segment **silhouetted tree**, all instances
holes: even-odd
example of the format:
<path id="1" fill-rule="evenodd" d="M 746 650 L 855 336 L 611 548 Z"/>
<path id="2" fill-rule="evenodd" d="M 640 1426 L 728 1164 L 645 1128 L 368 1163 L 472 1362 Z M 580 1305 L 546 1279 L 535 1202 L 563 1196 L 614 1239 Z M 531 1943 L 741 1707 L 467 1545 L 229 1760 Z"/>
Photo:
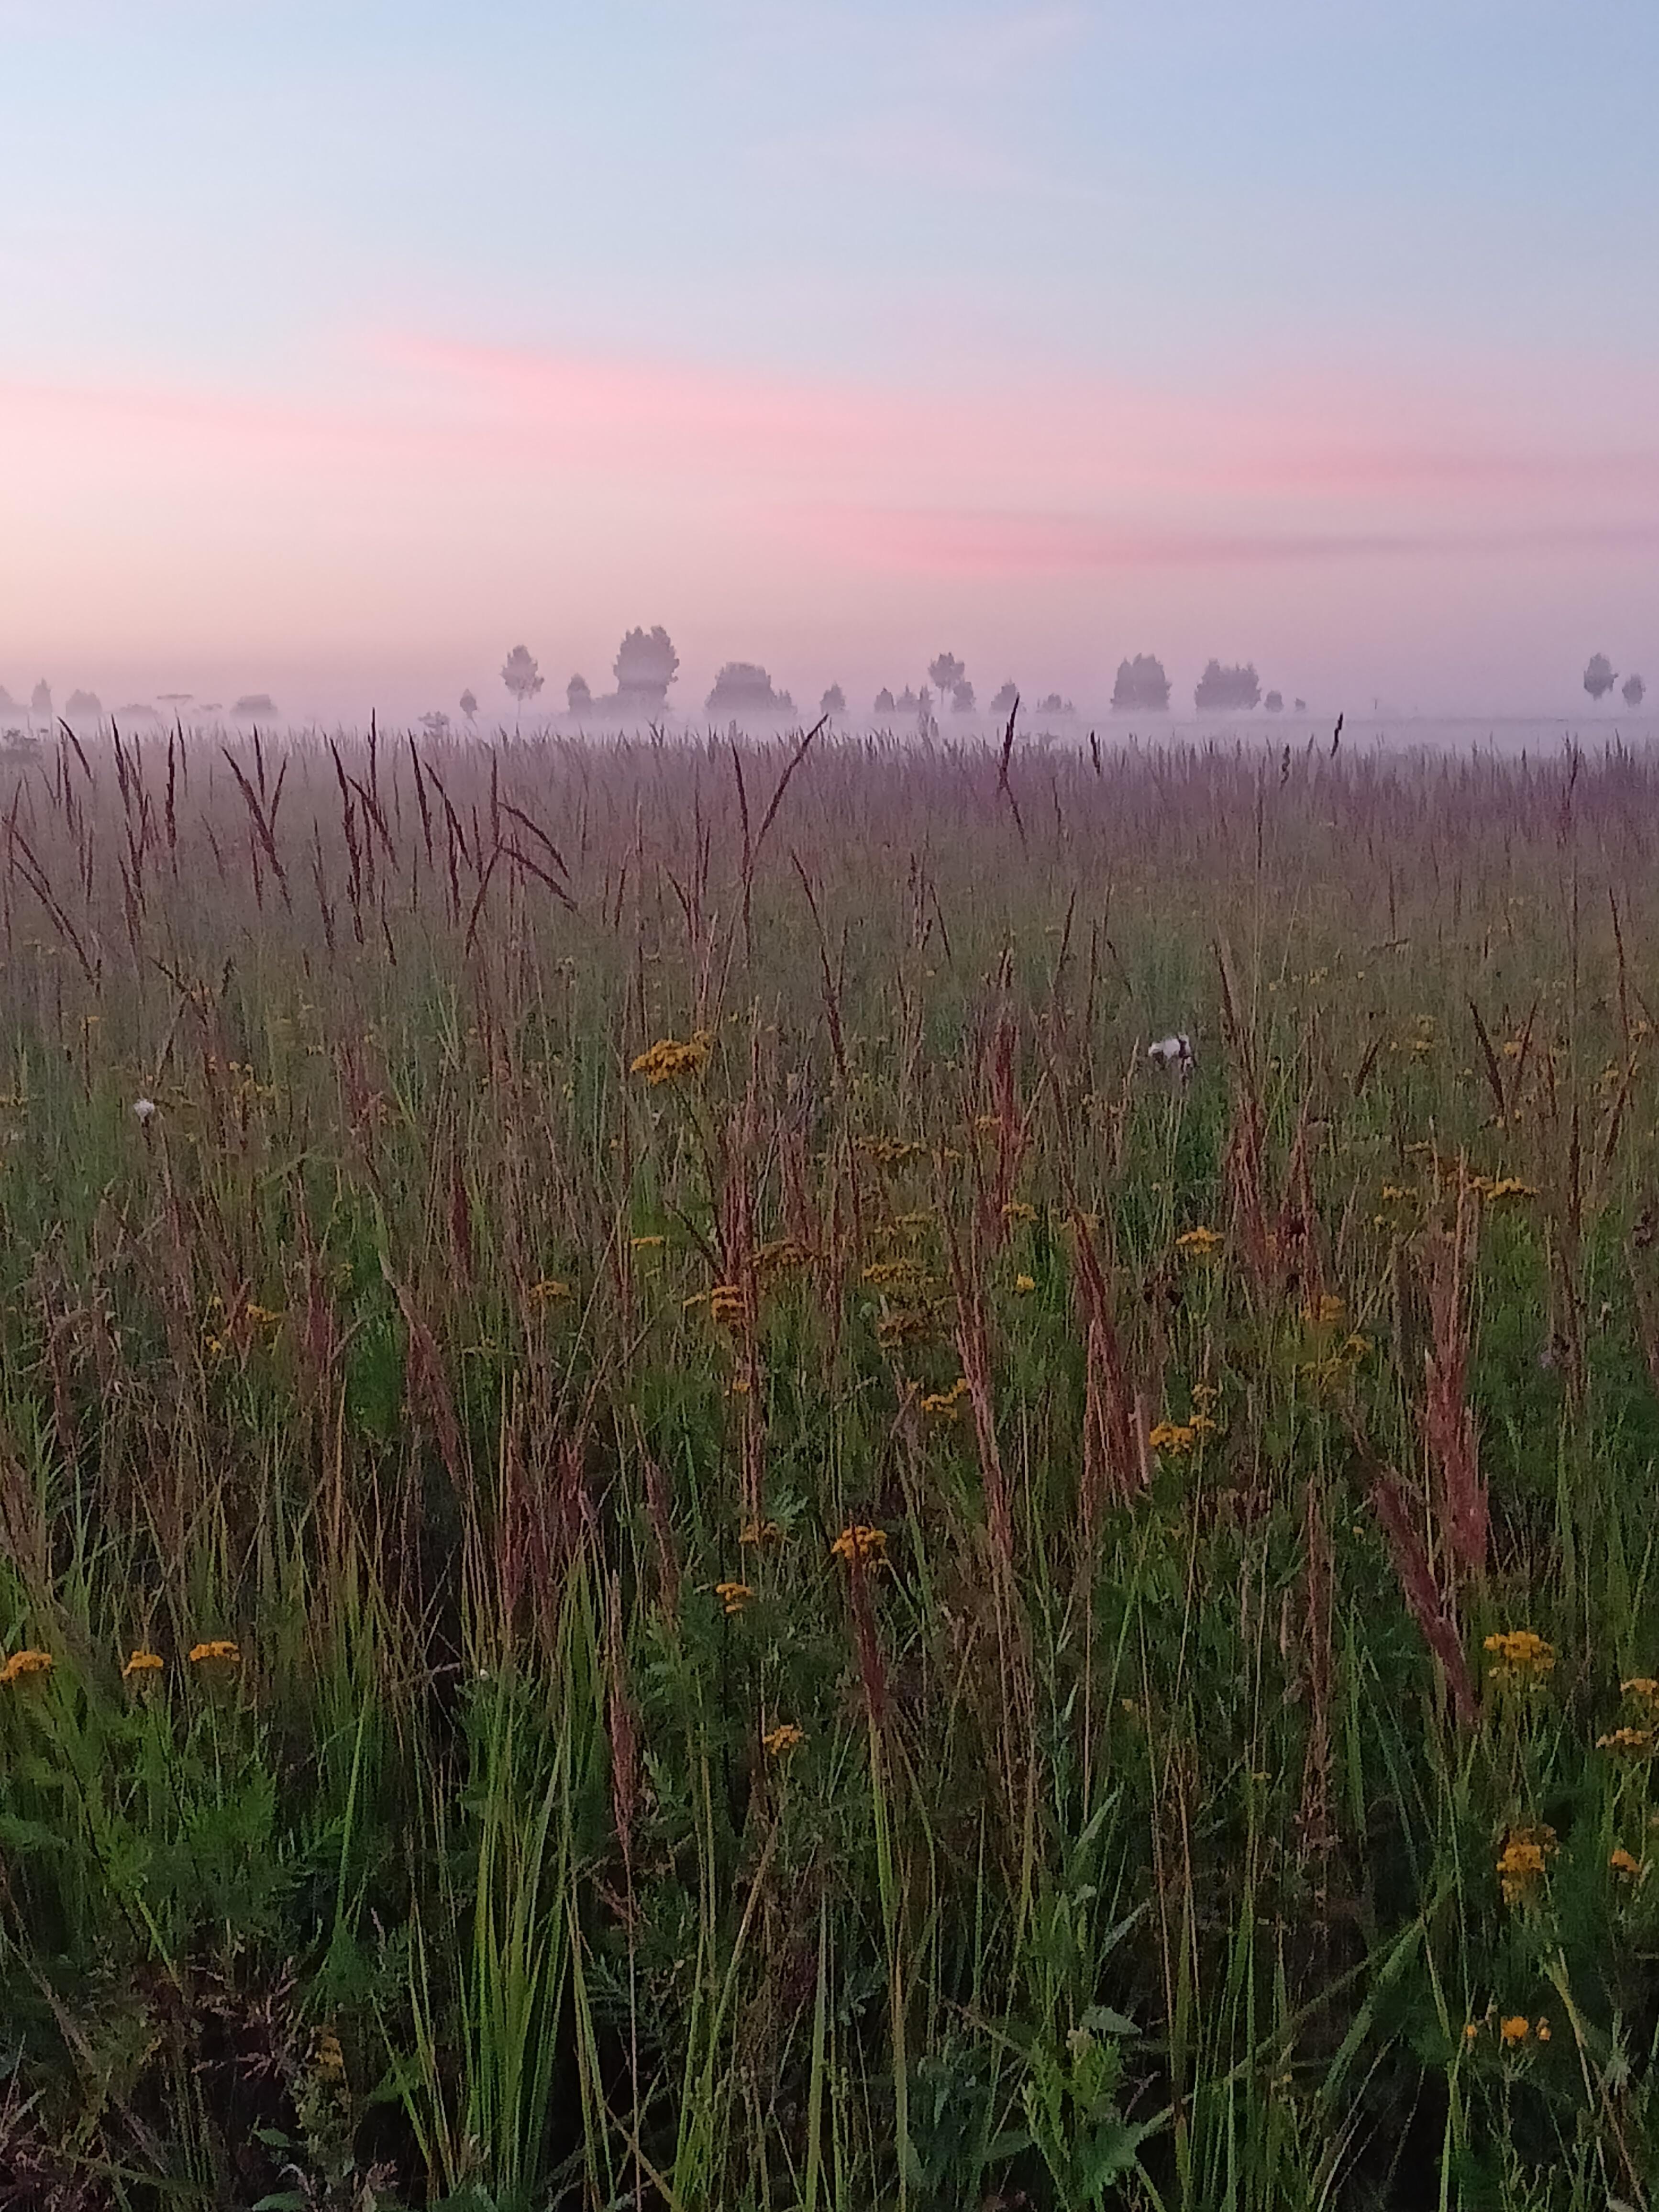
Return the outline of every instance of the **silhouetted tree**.
<path id="1" fill-rule="evenodd" d="M 459 708 L 470 726 L 473 724 L 477 709 L 477 700 L 469 687 L 462 692 L 459 702 Z"/>
<path id="2" fill-rule="evenodd" d="M 890 688 L 884 686 L 878 690 L 872 705 L 872 712 L 878 714 L 896 712 L 896 703 L 893 694 Z"/>
<path id="3" fill-rule="evenodd" d="M 680 662 L 666 631 L 659 624 L 647 632 L 637 627 L 625 634 L 613 664 L 619 703 L 645 713 L 659 712 L 665 705 L 668 689 L 677 674 Z"/>
<path id="4" fill-rule="evenodd" d="M 1583 678 L 1583 687 L 1594 701 L 1597 702 L 1613 689 L 1616 678 L 1610 663 L 1604 654 L 1598 653 L 1592 656 L 1586 666 Z"/>
<path id="5" fill-rule="evenodd" d="M 64 708 L 65 718 L 73 720 L 96 720 L 101 713 L 101 703 L 97 696 L 88 690 L 76 689 L 69 696 Z"/>
<path id="6" fill-rule="evenodd" d="M 1069 703 L 1064 701 L 1057 691 L 1046 696 L 1038 703 L 1036 711 L 1044 714 L 1060 714 L 1071 711 Z"/>
<path id="7" fill-rule="evenodd" d="M 734 662 L 722 665 L 705 703 L 707 711 L 735 714 L 793 710 L 793 702 L 787 694 L 775 691 L 768 671 L 757 664 Z"/>
<path id="8" fill-rule="evenodd" d="M 1224 667 L 1213 658 L 1208 662 L 1194 691 L 1194 704 L 1200 710 L 1242 708 L 1254 708 L 1261 698 L 1258 674 L 1253 664 Z"/>
<path id="9" fill-rule="evenodd" d="M 1004 720 L 1014 710 L 1018 696 L 1018 688 L 1011 678 L 1002 684 L 990 702 L 989 712 L 1000 720 Z"/>
<path id="10" fill-rule="evenodd" d="M 948 692 L 952 692 L 966 676 L 965 666 L 959 658 L 950 653 L 941 653 L 929 664 L 928 675 L 931 682 L 941 697 Z"/>
<path id="11" fill-rule="evenodd" d="M 435 740 L 446 738 L 450 734 L 451 724 L 449 714 L 441 710 L 434 710 L 420 717 L 420 726 L 428 738 Z"/>
<path id="12" fill-rule="evenodd" d="M 1283 711 L 1284 702 L 1282 694 L 1276 690 L 1267 692 L 1262 703 L 1267 711 L 1276 714 Z"/>
<path id="13" fill-rule="evenodd" d="M 591 712 L 593 703 L 591 688 L 580 673 L 573 674 L 567 686 L 568 711 L 574 714 L 580 714 Z"/>
<path id="14" fill-rule="evenodd" d="M 844 691 L 839 684 L 831 684 L 821 696 L 819 712 L 821 716 L 844 715 L 847 710 Z"/>
<path id="15" fill-rule="evenodd" d="M 21 710 L 4 686 L 0 685 L 0 714 L 15 713 Z"/>
<path id="16" fill-rule="evenodd" d="M 910 686 L 907 685 L 896 702 L 896 710 L 903 714 L 915 714 L 919 711 L 921 704 L 917 694 Z"/>
<path id="17" fill-rule="evenodd" d="M 1624 683 L 1621 695 L 1627 706 L 1633 709 L 1640 708 L 1645 695 L 1645 685 L 1644 678 L 1638 674 L 1632 673 Z"/>
<path id="18" fill-rule="evenodd" d="M 274 716 L 276 712 L 276 703 L 270 694 L 262 693 L 244 695 L 237 699 L 232 711 L 237 717 L 247 719 Z"/>
<path id="19" fill-rule="evenodd" d="M 1170 685 L 1161 661 L 1154 655 L 1137 654 L 1133 660 L 1126 659 L 1119 664 L 1111 704 L 1113 710 L 1139 709 L 1144 711 L 1164 711 L 1169 707 Z"/>
<path id="20" fill-rule="evenodd" d="M 1299 696 L 1295 698 L 1293 704 L 1295 711 L 1301 713 L 1306 711 L 1306 701 Z"/>
<path id="21" fill-rule="evenodd" d="M 50 717 L 52 711 L 52 702 L 50 689 L 44 678 L 37 683 L 31 696 L 31 710 L 34 714 Z"/>
<path id="22" fill-rule="evenodd" d="M 959 714 L 971 713 L 976 704 L 974 686 L 964 678 L 951 687 L 951 708 L 953 712 Z"/>
<path id="23" fill-rule="evenodd" d="M 519 644 L 510 651 L 501 672 L 501 681 L 515 699 L 515 731 L 525 704 L 543 688 L 544 682 L 536 660 L 523 644 Z"/>

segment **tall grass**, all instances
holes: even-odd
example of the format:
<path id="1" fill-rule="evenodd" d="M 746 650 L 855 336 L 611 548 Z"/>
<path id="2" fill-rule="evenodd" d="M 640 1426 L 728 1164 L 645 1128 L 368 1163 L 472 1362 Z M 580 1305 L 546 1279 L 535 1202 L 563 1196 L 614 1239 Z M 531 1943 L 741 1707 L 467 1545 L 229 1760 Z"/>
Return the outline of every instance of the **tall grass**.
<path id="1" fill-rule="evenodd" d="M 1644 757 L 1327 759 L 1216 747 L 1073 756 L 799 739 L 769 748 L 391 742 L 63 744 L 0 769 L 0 2204 L 545 2207 L 1646 2207 L 1659 2169 L 1659 1817 L 1649 1782 L 1659 1713 L 1659 771 Z M 1196 1039 L 1190 1084 L 1143 1056 L 1170 1027 Z"/>

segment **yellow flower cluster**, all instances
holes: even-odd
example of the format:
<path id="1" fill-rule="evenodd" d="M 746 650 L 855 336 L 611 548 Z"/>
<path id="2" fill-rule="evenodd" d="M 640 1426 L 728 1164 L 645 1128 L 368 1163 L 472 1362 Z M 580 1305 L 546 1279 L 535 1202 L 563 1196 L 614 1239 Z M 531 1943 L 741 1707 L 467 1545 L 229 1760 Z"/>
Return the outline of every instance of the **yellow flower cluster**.
<path id="1" fill-rule="evenodd" d="M 708 1294 L 709 1312 L 714 1320 L 727 1326 L 734 1326 L 741 1322 L 746 1310 L 747 1301 L 742 1285 L 721 1284 L 714 1286 Z"/>
<path id="2" fill-rule="evenodd" d="M 0 1666 L 0 1685 L 8 1686 L 21 1680 L 49 1673 L 54 1665 L 52 1655 L 42 1650 L 27 1648 L 15 1652 Z"/>
<path id="3" fill-rule="evenodd" d="M 198 1643 L 189 1652 L 188 1656 L 191 1664 L 215 1664 L 234 1666 L 240 1663 L 241 1656 L 238 1644 L 227 1638 Z"/>
<path id="4" fill-rule="evenodd" d="M 1659 1679 L 1636 1676 L 1621 1681 L 1621 1693 L 1634 1709 L 1638 1725 L 1623 1724 L 1598 1737 L 1596 1747 L 1633 1757 L 1650 1755 L 1656 1748 L 1656 1729 L 1659 1727 Z"/>
<path id="5" fill-rule="evenodd" d="M 1148 1443 L 1151 1449 L 1171 1456 L 1182 1456 L 1194 1450 L 1204 1437 L 1217 1433 L 1218 1425 L 1206 1413 L 1195 1413 L 1185 1424 L 1162 1420 L 1149 1431 Z"/>
<path id="6" fill-rule="evenodd" d="M 804 1730 L 795 1723 L 781 1723 L 765 1734 L 763 1738 L 763 1747 L 769 1757 L 780 1757 L 799 1747 L 805 1739 Z"/>
<path id="7" fill-rule="evenodd" d="M 1609 1866 L 1615 1873 L 1632 1877 L 1639 1877 L 1643 1871 L 1642 1863 L 1623 1847 L 1614 1848 L 1609 1857 Z"/>
<path id="8" fill-rule="evenodd" d="M 571 1298 L 572 1293 L 570 1284 L 563 1279 L 549 1278 L 538 1280 L 532 1285 L 529 1295 L 532 1304 L 538 1306 Z"/>
<path id="9" fill-rule="evenodd" d="M 1524 2014 L 1501 2016 L 1496 2023 L 1496 2032 L 1503 2045 L 1508 2049 L 1516 2048 L 1533 2039 L 1541 2045 L 1551 2041 L 1551 2027 L 1547 2017 L 1540 2016 L 1534 2026 Z M 1465 2027 L 1463 2033 L 1465 2042 L 1473 2045 L 1479 2037 L 1483 2022 L 1471 2021 Z"/>
<path id="10" fill-rule="evenodd" d="M 1036 1292 L 1036 1285 L 1035 1279 L 1028 1273 L 1021 1273 L 1016 1276 L 1013 1288 L 1017 1295 L 1024 1296 Z"/>
<path id="11" fill-rule="evenodd" d="M 832 1555 L 848 1563 L 878 1564 L 884 1560 L 887 1540 L 884 1530 L 866 1524 L 851 1524 L 843 1529 L 831 1545 Z"/>
<path id="12" fill-rule="evenodd" d="M 687 1042 L 667 1037 L 658 1041 L 632 1061 L 630 1073 L 644 1077 L 652 1088 L 702 1073 L 709 1059 L 712 1039 L 709 1031 L 699 1030 Z"/>
<path id="13" fill-rule="evenodd" d="M 769 1519 L 752 1518 L 743 1523 L 739 1537 L 740 1545 L 744 1547 L 761 1548 L 781 1542 L 784 1533 L 777 1522 Z"/>
<path id="14" fill-rule="evenodd" d="M 1487 1674 L 1492 1683 L 1524 1687 L 1540 1685 L 1553 1671 L 1557 1662 L 1553 1646 L 1529 1629 L 1494 1633 L 1486 1638 L 1483 1649 L 1494 1657 Z"/>
<path id="15" fill-rule="evenodd" d="M 1539 1194 L 1537 1188 L 1514 1176 L 1493 1178 L 1476 1175 L 1469 1177 L 1469 1187 L 1479 1194 L 1489 1203 L 1516 1198 L 1535 1198 Z"/>
<path id="16" fill-rule="evenodd" d="M 921 1413 L 931 1418 L 942 1420 L 953 1420 L 957 1418 L 961 1402 L 969 1394 L 969 1386 L 965 1376 L 958 1376 L 945 1392 L 924 1394 L 921 1401 Z"/>
<path id="17" fill-rule="evenodd" d="M 905 1140 L 880 1138 L 871 1138 L 860 1140 L 860 1149 L 879 1165 L 885 1167 L 900 1164 L 921 1153 L 923 1148 L 920 1144 Z"/>
<path id="18" fill-rule="evenodd" d="M 1218 1251 L 1224 1241 L 1220 1234 L 1208 1226 L 1199 1225 L 1182 1234 L 1176 1240 L 1176 1249 L 1190 1258 L 1210 1259 Z"/>
<path id="19" fill-rule="evenodd" d="M 723 1581 L 714 1585 L 714 1594 L 720 1600 L 724 1613 L 729 1616 L 739 1615 L 755 1595 L 751 1586 L 738 1581 Z"/>
<path id="20" fill-rule="evenodd" d="M 1027 1202 L 1010 1201 L 1003 1206 L 1001 1210 L 1003 1220 L 1012 1224 L 1029 1224 L 1036 1223 L 1038 1218 L 1036 1209 Z"/>
<path id="21" fill-rule="evenodd" d="M 162 1670 L 164 1662 L 159 1655 L 145 1648 L 138 1648 L 131 1653 L 122 1668 L 123 1680 L 132 1680 L 156 1674 Z"/>
<path id="22" fill-rule="evenodd" d="M 1533 1825 L 1510 1830 L 1496 1864 L 1504 1903 L 1513 1905 L 1524 1902 L 1532 1895 L 1547 1870 L 1547 1858 L 1557 1849 L 1554 1831 L 1544 1825 Z"/>

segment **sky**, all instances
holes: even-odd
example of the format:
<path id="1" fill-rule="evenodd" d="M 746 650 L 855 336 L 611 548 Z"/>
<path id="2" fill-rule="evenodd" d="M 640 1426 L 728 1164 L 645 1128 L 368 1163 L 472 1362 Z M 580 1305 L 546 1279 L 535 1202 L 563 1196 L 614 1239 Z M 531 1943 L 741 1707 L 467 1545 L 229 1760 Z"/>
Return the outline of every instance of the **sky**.
<path id="1" fill-rule="evenodd" d="M 295 719 L 508 703 L 497 672 L 520 641 L 538 658 L 551 703 L 575 671 L 603 692 L 624 629 L 665 623 L 683 660 L 674 703 L 696 712 L 722 661 L 758 660 L 805 705 L 838 680 L 856 708 L 955 651 L 985 700 L 1004 678 L 1103 707 L 1121 656 L 1158 653 L 1182 700 L 1212 654 L 1322 709 L 1587 714 L 1579 675 L 1592 651 L 1659 683 L 1659 8 L 1641 0 L 0 0 L 0 687 L 93 688 L 108 708 L 185 690 L 203 700 L 266 690 Z"/>

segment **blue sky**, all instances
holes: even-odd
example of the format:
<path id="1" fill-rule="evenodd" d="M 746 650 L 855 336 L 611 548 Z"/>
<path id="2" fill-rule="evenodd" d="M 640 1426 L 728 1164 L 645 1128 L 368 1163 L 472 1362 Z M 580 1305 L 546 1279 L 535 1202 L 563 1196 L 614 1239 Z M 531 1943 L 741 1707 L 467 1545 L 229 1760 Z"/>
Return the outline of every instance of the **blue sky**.
<path id="1" fill-rule="evenodd" d="M 1458 704 L 1568 702 L 1588 650 L 1655 660 L 1659 370 L 1659 9 L 1633 1 L 1237 5 L 477 5 L 0 0 L 0 684 L 75 659 L 112 684 L 274 666 L 286 689 L 348 694 L 466 680 L 511 627 L 557 668 L 599 660 L 629 621 L 676 620 L 689 674 L 731 654 L 776 656 L 781 678 L 905 676 L 944 627 L 971 663 L 1030 660 L 1073 689 L 1140 645 L 1272 658 L 1297 688 L 1366 685 Z M 149 531 L 180 581 L 123 605 L 111 534 Z M 778 407 L 793 427 L 755 453 L 708 432 L 721 377 L 736 410 Z M 960 410 L 961 452 L 935 441 L 926 474 L 880 461 L 937 403 Z M 641 410 L 713 459 L 629 473 Z M 1029 450 L 1034 419 L 1059 412 L 1091 450 L 1076 473 Z M 879 417 L 869 464 L 815 428 L 814 408 Z M 590 419 L 611 372 L 639 382 L 625 434 Z M 503 398 L 503 358 L 546 366 L 551 383 Z M 425 584 L 406 569 L 410 515 L 428 518 Z M 1068 566 L 1052 528 L 1032 568 L 1032 516 L 1091 549 Z M 784 506 L 798 520 L 798 574 L 778 565 Z M 931 517 L 860 539 L 858 516 Z M 1172 518 L 1188 554 L 1157 570 Z M 1018 523 L 999 575 L 994 520 Z M 1390 440 L 1415 457 L 1401 495 Z M 146 422 L 172 409 L 163 459 Z M 953 515 L 979 550 L 950 556 Z M 191 443 L 193 410 L 222 416 Z"/>

